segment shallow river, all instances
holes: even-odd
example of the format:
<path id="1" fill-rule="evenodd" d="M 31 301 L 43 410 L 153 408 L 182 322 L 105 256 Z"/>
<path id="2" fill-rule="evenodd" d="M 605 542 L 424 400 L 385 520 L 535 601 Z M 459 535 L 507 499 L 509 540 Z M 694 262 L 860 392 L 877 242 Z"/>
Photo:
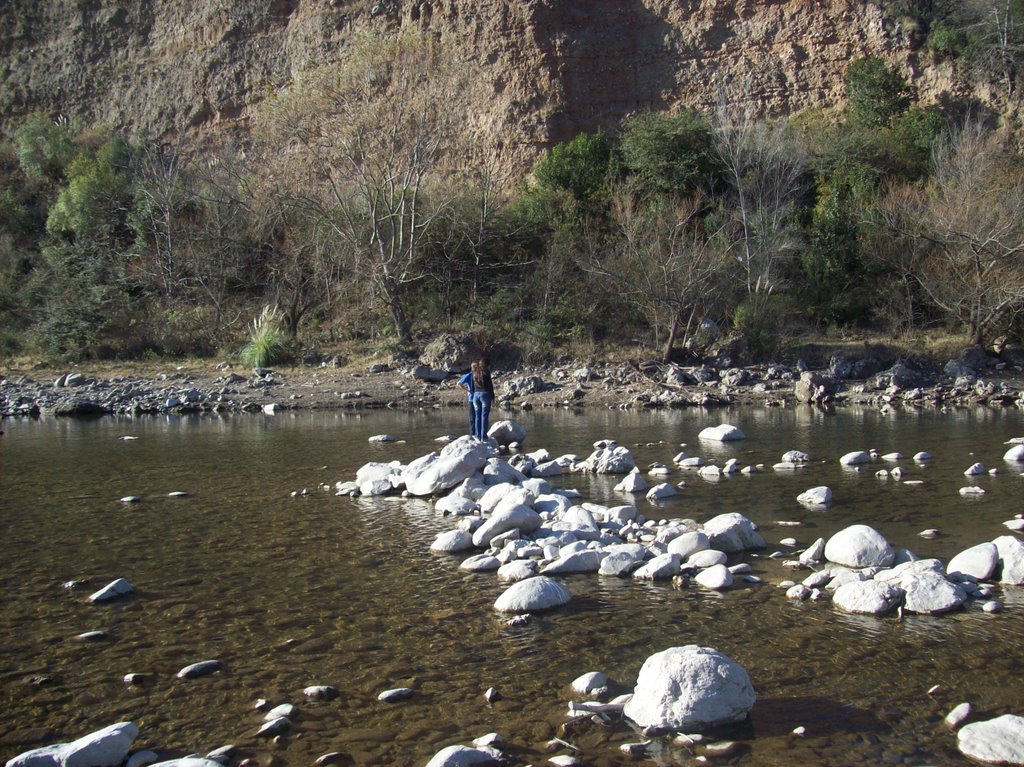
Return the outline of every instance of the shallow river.
<path id="1" fill-rule="evenodd" d="M 338 498 L 317 485 L 350 479 L 367 460 L 409 460 L 437 448 L 434 437 L 463 429 L 462 411 L 131 419 L 3 421 L 0 442 L 0 600 L 0 761 L 40 744 L 74 738 L 114 722 L 131 719 L 142 729 L 135 748 L 151 747 L 167 758 L 232 744 L 262 765 L 310 765 L 321 753 L 342 752 L 341 765 L 423 765 L 439 748 L 496 730 L 511 744 L 516 764 L 546 763 L 545 742 L 557 735 L 578 745 L 586 765 L 633 764 L 617 747 L 641 738 L 626 725 L 585 724 L 562 733 L 572 679 L 598 669 L 629 687 L 646 657 L 667 647 L 695 643 L 720 649 L 748 669 L 759 698 L 748 723 L 721 734 L 744 745 L 730 763 L 747 765 L 964 764 L 941 717 L 961 701 L 971 701 L 982 718 L 1024 711 L 1024 687 L 1018 679 L 1024 636 L 1024 588 L 996 590 L 1006 612 L 990 616 L 977 605 L 944 617 L 870 618 L 841 615 L 826 602 L 792 604 L 775 584 L 792 575 L 766 556 L 791 535 L 803 545 L 855 522 L 876 526 L 894 545 L 946 560 L 961 549 L 1006 533 L 1001 523 L 1022 511 L 1022 476 L 1001 461 L 1005 440 L 1024 434 L 1024 419 L 1018 411 L 971 410 L 945 414 L 777 409 L 666 413 L 525 412 L 516 416 L 529 432 L 526 448 L 586 456 L 595 440 L 610 437 L 633 450 L 638 465 L 670 460 L 684 442 L 688 453 L 767 466 L 766 472 L 709 483 L 689 474 L 684 492 L 655 508 L 640 497 L 639 510 L 650 517 L 707 519 L 724 511 L 740 511 L 760 525 L 770 549 L 746 560 L 767 583 L 718 594 L 586 575 L 564 578 L 574 597 L 567 607 L 512 629 L 490 607 L 503 588 L 493 574 L 467 575 L 456 569 L 461 558 L 432 555 L 427 549 L 435 534 L 454 525 L 422 500 Z M 902 460 L 912 485 L 843 469 L 836 459 L 851 449 L 933 453 L 926 468 Z M 257 739 L 259 697 L 300 707 L 295 729 L 278 744 Z M 569 475 L 556 484 L 580 490 L 589 501 L 623 503 L 611 489 L 618 478 Z M 696 444 L 699 429 L 725 421 L 742 427 L 748 439 L 725 446 Z M 135 583 L 138 592 L 111 605 L 89 605 L 86 596 L 118 576 Z M 832 487 L 835 501 L 829 511 L 807 511 L 794 501 L 799 492 L 822 483 Z M 977 460 L 1001 473 L 976 479 L 986 495 L 962 498 L 963 470 Z M 189 682 L 174 676 L 186 664 L 214 658 L 223 661 L 225 671 Z M 794 474 L 770 469 L 785 450 L 808 451 L 815 463 Z M 343 694 L 332 702 L 307 702 L 301 690 L 313 684 L 334 684 Z M 693 753 L 665 745 L 647 763 L 692 764 Z M 413 698 L 393 705 L 377 702 L 377 693 L 400 685 L 416 689 Z M 395 433 L 403 443 L 371 445 L 367 437 Z M 108 638 L 87 643 L 74 637 L 97 628 Z M 492 685 L 503 697 L 489 707 L 482 695 Z M 137 687 L 121 681 L 129 671 L 146 675 Z M 927 541 L 916 534 L 934 526 L 943 535 Z M 80 591 L 62 588 L 72 578 L 89 581 Z M 136 505 L 118 503 L 126 495 L 142 496 Z"/>

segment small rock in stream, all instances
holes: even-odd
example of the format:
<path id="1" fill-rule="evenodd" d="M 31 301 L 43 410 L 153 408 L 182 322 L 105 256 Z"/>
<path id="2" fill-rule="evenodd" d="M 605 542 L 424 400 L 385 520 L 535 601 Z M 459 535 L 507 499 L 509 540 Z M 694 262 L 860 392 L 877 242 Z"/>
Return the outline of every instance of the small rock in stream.
<path id="1" fill-rule="evenodd" d="M 382 692 L 377 696 L 379 701 L 390 703 L 407 699 L 412 696 L 413 692 L 412 688 L 403 687 L 387 690 Z"/>
<path id="2" fill-rule="evenodd" d="M 222 665 L 220 661 L 215 659 L 198 662 L 187 666 L 183 668 L 177 673 L 177 677 L 183 679 L 193 679 L 217 672 L 222 669 Z"/>

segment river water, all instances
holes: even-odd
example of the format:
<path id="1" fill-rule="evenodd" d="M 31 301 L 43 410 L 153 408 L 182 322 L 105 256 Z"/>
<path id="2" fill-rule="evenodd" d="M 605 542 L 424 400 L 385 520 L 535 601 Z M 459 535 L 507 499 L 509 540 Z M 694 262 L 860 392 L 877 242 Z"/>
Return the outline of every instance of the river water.
<path id="1" fill-rule="evenodd" d="M 587 455 L 594 440 L 608 437 L 631 448 L 639 465 L 670 461 L 683 443 L 688 453 L 767 466 L 763 473 L 708 482 L 688 473 L 682 494 L 655 507 L 640 497 L 637 507 L 649 517 L 706 519 L 725 511 L 740 511 L 760 525 L 770 549 L 744 558 L 767 583 L 720 593 L 584 575 L 564 578 L 574 597 L 567 607 L 513 628 L 490 607 L 503 589 L 493 574 L 468 575 L 456 569 L 461 558 L 430 554 L 434 534 L 454 526 L 423 500 L 339 498 L 317 486 L 351 478 L 367 460 L 410 460 L 438 447 L 434 437 L 463 429 L 462 410 L 415 413 L 288 413 L 271 416 L 6 420 L 0 440 L 0 526 L 3 540 L 0 677 L 0 760 L 45 743 L 74 738 L 117 721 L 132 720 L 142 729 L 135 747 L 150 747 L 167 757 L 208 751 L 230 743 L 261 765 L 307 765 L 326 752 L 341 752 L 340 765 L 422 765 L 441 747 L 496 730 L 510 743 L 515 764 L 546 763 L 545 742 L 557 735 L 577 745 L 585 765 L 633 764 L 617 747 L 641 738 L 625 724 L 563 727 L 572 679 L 601 669 L 624 687 L 632 686 L 645 657 L 671 646 L 699 643 L 723 651 L 748 669 L 759 698 L 748 723 L 720 734 L 743 743 L 741 752 L 726 762 L 745 765 L 964 764 L 942 717 L 957 704 L 969 700 L 983 718 L 1024 711 L 1024 687 L 1017 681 L 1024 638 L 1024 588 L 996 589 L 1007 610 L 992 616 L 977 605 L 945 617 L 870 618 L 842 615 L 825 602 L 792 604 L 775 584 L 793 575 L 766 556 L 790 535 L 804 545 L 855 522 L 875 526 L 895 545 L 941 559 L 1007 532 L 1001 523 L 1022 511 L 1020 469 L 1003 463 L 1004 441 L 1024 434 L 1024 417 L 1015 410 L 908 411 L 891 414 L 852 409 L 829 414 L 805 408 L 653 413 L 537 411 L 515 415 L 529 432 L 526 448 Z M 933 454 L 926 467 L 903 459 L 907 483 L 843 469 L 836 459 L 851 449 Z M 293 731 L 276 743 L 255 737 L 263 716 L 253 706 L 259 698 L 300 708 Z M 598 502 L 623 503 L 611 489 L 618 478 L 569 475 L 556 482 Z M 134 583 L 138 592 L 113 604 L 89 605 L 87 595 L 119 576 Z M 727 445 L 697 444 L 699 429 L 722 422 L 740 426 L 748 439 Z M 835 501 L 828 511 L 808 511 L 794 501 L 799 492 L 822 483 L 832 487 Z M 974 480 L 987 491 L 980 497 L 961 497 L 965 469 L 977 460 L 1000 471 Z M 223 672 L 187 682 L 174 676 L 186 664 L 214 658 L 225 664 Z M 807 451 L 813 464 L 793 474 L 770 468 L 789 448 Z M 656 742 L 651 764 L 691 764 L 693 752 Z M 316 683 L 334 685 L 342 695 L 330 702 L 305 701 L 301 690 Z M 412 699 L 393 704 L 377 702 L 377 693 L 400 685 L 415 688 Z M 405 441 L 377 446 L 366 440 L 385 432 Z M 108 633 L 99 642 L 75 639 L 91 629 Z M 503 696 L 490 706 L 482 695 L 491 686 Z M 121 681 L 130 671 L 145 675 L 140 686 Z M 933 541 L 916 535 L 926 527 L 942 530 Z M 74 578 L 89 582 L 75 591 L 61 585 Z"/>

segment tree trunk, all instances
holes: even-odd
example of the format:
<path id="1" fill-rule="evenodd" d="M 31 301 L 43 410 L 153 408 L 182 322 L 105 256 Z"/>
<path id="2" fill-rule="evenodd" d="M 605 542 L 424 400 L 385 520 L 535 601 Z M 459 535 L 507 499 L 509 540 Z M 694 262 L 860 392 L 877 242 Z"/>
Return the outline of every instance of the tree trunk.
<path id="1" fill-rule="evenodd" d="M 411 327 L 405 311 L 400 284 L 391 278 L 385 278 L 384 287 L 398 342 L 402 348 L 411 347 L 412 343 Z"/>
<path id="2" fill-rule="evenodd" d="M 662 362 L 667 364 L 671 362 L 674 345 L 678 329 L 678 314 L 674 314 L 671 321 L 668 337 L 663 352 Z"/>

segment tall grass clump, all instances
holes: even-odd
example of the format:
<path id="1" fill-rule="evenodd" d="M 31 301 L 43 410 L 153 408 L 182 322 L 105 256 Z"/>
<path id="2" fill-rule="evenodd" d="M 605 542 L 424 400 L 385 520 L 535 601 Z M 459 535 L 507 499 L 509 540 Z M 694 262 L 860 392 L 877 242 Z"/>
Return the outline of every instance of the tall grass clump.
<path id="1" fill-rule="evenodd" d="M 267 305 L 263 309 L 260 315 L 253 320 L 251 333 L 248 341 L 241 351 L 241 360 L 247 365 L 254 367 L 264 367 L 284 361 L 288 357 L 288 352 L 284 334 L 280 326 L 280 312 L 274 307 Z"/>

